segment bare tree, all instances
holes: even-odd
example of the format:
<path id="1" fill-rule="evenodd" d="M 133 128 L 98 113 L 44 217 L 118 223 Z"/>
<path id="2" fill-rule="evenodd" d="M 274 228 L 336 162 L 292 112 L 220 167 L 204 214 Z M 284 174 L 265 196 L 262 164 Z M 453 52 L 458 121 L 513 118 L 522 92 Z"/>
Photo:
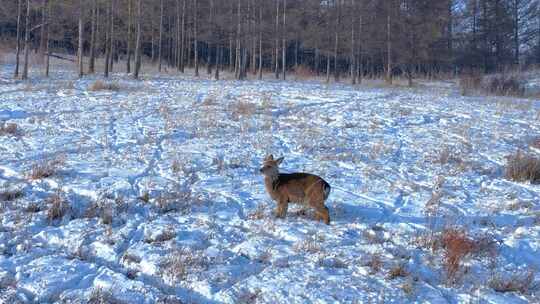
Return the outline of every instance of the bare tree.
<path id="1" fill-rule="evenodd" d="M 95 73 L 95 54 L 96 34 L 96 28 L 97 24 L 96 20 L 97 16 L 97 0 L 94 0 L 92 9 L 91 32 L 90 56 L 88 73 L 92 74 Z"/>
<path id="2" fill-rule="evenodd" d="M 24 48 L 25 46 L 24 53 L 24 65 L 23 69 L 22 78 L 24 80 L 28 79 L 29 52 L 30 26 L 30 17 L 31 5 L 30 0 L 27 0 L 27 9 L 25 25 L 25 33 Z"/>
<path id="3" fill-rule="evenodd" d="M 18 0 L 17 21 L 17 26 L 16 47 L 16 62 L 15 67 L 14 76 L 16 79 L 19 75 L 19 66 L 20 58 L 19 60 L 20 54 L 20 44 L 21 37 L 20 39 L 21 33 L 21 16 L 22 4 L 22 0 Z"/>
<path id="4" fill-rule="evenodd" d="M 127 51 L 126 67 L 126 71 L 128 74 L 131 73 L 131 62 L 132 42 L 132 34 L 133 12 L 132 4 L 133 0 L 128 0 L 128 14 L 127 35 L 127 48 L 126 53 Z"/>
<path id="5" fill-rule="evenodd" d="M 195 76 L 198 77 L 199 75 L 198 44 L 198 0 L 194 0 L 194 9 L 193 13 L 194 19 L 193 29 L 194 39 L 194 54 Z"/>
<path id="6" fill-rule="evenodd" d="M 111 11 L 111 6 L 109 6 L 107 2 L 106 5 L 106 17 L 105 38 L 105 62 L 104 73 L 104 77 L 108 78 L 109 77 L 111 56 L 110 50 L 111 51 L 110 45 L 109 45 L 111 40 L 109 28 L 109 23 L 111 19 L 110 17 Z M 108 0 L 111 1 L 113 0 Z"/>
<path id="7" fill-rule="evenodd" d="M 185 57 L 184 59 L 185 51 L 185 36 L 186 32 L 185 29 L 186 19 L 185 21 L 186 15 L 186 1 L 188 0 L 183 0 L 182 11 L 182 18 L 181 33 L 181 37 L 180 58 L 180 62 L 179 64 L 180 70 L 183 74 L 184 73 L 184 69 Z"/>
<path id="8" fill-rule="evenodd" d="M 137 33 L 135 49 L 135 66 L 134 79 L 138 79 L 139 77 L 140 70 L 141 66 L 141 45 L 142 33 L 141 18 L 142 20 L 141 13 L 141 1 L 143 0 L 138 0 L 137 3 Z"/>
<path id="9" fill-rule="evenodd" d="M 282 37 L 282 61 L 283 59 L 282 66 L 282 79 L 286 81 L 286 46 L 287 48 L 286 41 L 286 14 L 287 4 L 286 0 L 283 0 L 283 16 Z"/>
<path id="10" fill-rule="evenodd" d="M 50 67 L 50 55 L 49 51 L 50 39 L 50 23 L 52 19 L 51 18 L 51 11 L 52 1 L 48 1 L 47 5 L 47 9 L 46 36 L 46 43 L 45 50 L 46 54 L 45 59 L 45 77 L 49 77 Z"/>
<path id="11" fill-rule="evenodd" d="M 162 40 L 163 36 L 163 13 L 164 9 L 163 0 L 160 0 L 160 16 L 159 35 L 159 40 L 158 61 L 158 71 L 161 72 L 162 68 L 162 48 L 163 44 Z"/>
<path id="12" fill-rule="evenodd" d="M 83 68 L 84 67 L 83 62 L 83 0 L 79 0 L 79 6 L 78 27 L 78 64 L 79 78 L 83 77 L 84 73 Z"/>

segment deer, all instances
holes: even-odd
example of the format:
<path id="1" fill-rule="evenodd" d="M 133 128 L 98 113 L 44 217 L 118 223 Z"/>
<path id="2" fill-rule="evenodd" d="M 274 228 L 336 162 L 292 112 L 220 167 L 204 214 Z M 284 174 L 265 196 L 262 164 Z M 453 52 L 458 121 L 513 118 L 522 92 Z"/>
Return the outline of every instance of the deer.
<path id="1" fill-rule="evenodd" d="M 259 171 L 264 177 L 265 189 L 272 199 L 277 202 L 276 217 L 281 218 L 285 218 L 289 203 L 297 203 L 307 205 L 315 210 L 317 220 L 323 220 L 325 224 L 330 225 L 329 209 L 324 205 L 331 191 L 331 186 L 322 178 L 316 175 L 308 173 L 292 173 L 288 174 L 279 172 L 279 165 L 284 161 L 284 156 L 277 159 L 271 154 L 264 158 L 262 166 Z"/>

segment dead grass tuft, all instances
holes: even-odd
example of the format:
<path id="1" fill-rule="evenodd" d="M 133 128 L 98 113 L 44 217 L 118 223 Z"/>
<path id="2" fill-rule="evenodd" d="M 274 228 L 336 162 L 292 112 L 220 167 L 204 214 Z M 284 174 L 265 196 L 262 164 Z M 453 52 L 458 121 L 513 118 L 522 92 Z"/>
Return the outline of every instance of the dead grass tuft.
<path id="1" fill-rule="evenodd" d="M 17 199 L 22 197 L 24 194 L 24 192 L 20 189 L 8 189 L 10 188 L 6 189 L 0 190 L 0 202 L 5 201 L 13 201 Z"/>
<path id="2" fill-rule="evenodd" d="M 186 280 L 190 274 L 193 274 L 201 272 L 207 269 L 209 263 L 206 257 L 199 252 L 195 252 L 185 248 L 176 248 L 167 257 L 161 267 L 165 276 L 173 282 L 177 283 Z"/>
<path id="3" fill-rule="evenodd" d="M 91 293 L 87 303 L 90 304 L 124 304 L 124 302 L 115 298 L 110 290 L 104 290 L 103 288 L 97 287 L 99 288 L 94 288 Z"/>
<path id="4" fill-rule="evenodd" d="M 158 234 L 151 236 L 147 237 L 144 241 L 147 243 L 160 243 L 168 241 L 175 238 L 176 237 L 176 233 L 173 227 L 168 227 L 162 231 Z"/>
<path id="5" fill-rule="evenodd" d="M 401 263 L 395 266 L 389 271 L 388 276 L 389 279 L 392 280 L 399 277 L 405 277 L 409 275 L 409 273 L 406 269 L 404 264 Z"/>
<path id="6" fill-rule="evenodd" d="M 1 123 L 0 121 L 0 136 L 22 136 L 23 132 L 22 129 L 20 129 L 16 123 L 6 123 L 2 121 Z"/>
<path id="7" fill-rule="evenodd" d="M 230 112 L 232 116 L 232 120 L 239 121 L 244 118 L 248 118 L 252 116 L 256 113 L 257 109 L 257 106 L 253 103 L 243 100 L 239 100 L 231 105 L 230 108 Z"/>
<path id="8" fill-rule="evenodd" d="M 488 81 L 484 89 L 489 93 L 494 95 L 513 96 L 521 97 L 525 95 L 525 82 L 518 75 L 512 74 L 502 74 L 500 75 L 492 76 Z"/>
<path id="9" fill-rule="evenodd" d="M 103 90 L 112 91 L 119 91 L 120 89 L 120 85 L 116 82 L 105 82 L 101 80 L 97 80 L 89 86 L 89 90 L 92 91 L 105 91 Z"/>
<path id="10" fill-rule="evenodd" d="M 49 206 L 47 213 L 47 219 L 51 222 L 62 219 L 67 213 L 70 209 L 69 203 L 61 191 L 57 191 L 56 193 L 52 195 L 47 199 L 47 203 Z"/>
<path id="11" fill-rule="evenodd" d="M 471 71 L 471 72 L 464 74 L 462 74 L 459 80 L 459 85 L 461 90 L 461 94 L 464 96 L 469 96 L 478 91 L 482 89 L 481 88 L 483 80 L 483 76 L 481 72 L 479 71 Z"/>
<path id="12" fill-rule="evenodd" d="M 299 65 L 294 71 L 295 75 L 297 79 L 312 79 L 316 77 L 317 75 L 315 71 L 308 66 L 303 65 Z"/>
<path id="13" fill-rule="evenodd" d="M 462 268 L 464 259 L 475 251 L 477 247 L 475 241 L 467 236 L 465 231 L 455 228 L 451 228 L 443 231 L 441 238 L 444 251 L 443 262 L 445 268 L 447 272 L 447 277 L 450 282 L 455 282 Z"/>
<path id="14" fill-rule="evenodd" d="M 51 177 L 58 173 L 61 167 L 64 165 L 65 161 L 63 157 L 58 157 L 53 159 L 46 159 L 39 162 L 35 164 L 31 167 L 31 170 L 29 175 L 29 179 L 36 180 Z"/>
<path id="15" fill-rule="evenodd" d="M 383 264 L 380 254 L 372 254 L 369 259 L 365 265 L 366 266 L 370 268 L 370 274 L 375 274 L 379 272 L 382 268 Z"/>
<path id="16" fill-rule="evenodd" d="M 500 274 L 495 274 L 489 281 L 488 285 L 493 289 L 498 292 L 515 292 L 525 294 L 530 290 L 533 284 L 534 280 L 535 273 L 531 269 L 526 271 L 518 271 L 509 275 L 509 276 L 504 277 Z"/>
<path id="17" fill-rule="evenodd" d="M 540 183 L 540 159 L 534 156 L 526 154 L 520 151 L 514 154 L 507 157 L 507 163 L 505 169 L 505 178 L 519 182 L 531 181 L 529 182 L 533 183 Z"/>

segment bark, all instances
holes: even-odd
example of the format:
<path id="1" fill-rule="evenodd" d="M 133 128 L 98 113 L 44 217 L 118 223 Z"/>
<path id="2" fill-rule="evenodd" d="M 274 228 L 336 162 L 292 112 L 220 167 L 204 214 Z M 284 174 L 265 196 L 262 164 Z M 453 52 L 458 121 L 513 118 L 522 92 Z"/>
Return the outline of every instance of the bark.
<path id="1" fill-rule="evenodd" d="M 29 52 L 29 48 L 30 24 L 30 0 L 27 0 L 27 8 L 25 26 L 25 33 L 24 48 L 25 46 L 24 53 L 24 63 L 22 75 L 22 79 L 24 80 L 28 79 Z"/>
<path id="2" fill-rule="evenodd" d="M 194 51 L 195 77 L 199 77 L 199 70 L 198 49 L 198 0 L 194 0 L 194 13 L 193 11 L 194 19 Z"/>
<path id="3" fill-rule="evenodd" d="M 263 17 L 262 13 L 263 7 L 262 3 L 263 2 L 259 3 L 259 69 L 258 74 L 259 72 L 258 79 L 262 81 L 263 63 L 263 48 L 262 44 L 263 34 Z"/>
<path id="4" fill-rule="evenodd" d="M 139 75 L 141 66 L 141 47 L 142 31 L 141 18 L 142 20 L 141 11 L 141 1 L 143 0 L 138 0 L 137 3 L 137 33 L 135 51 L 135 64 L 134 79 L 139 79 Z"/>
<path id="5" fill-rule="evenodd" d="M 276 9 L 275 30 L 275 37 L 276 35 L 275 44 L 275 78 L 279 80 L 279 20 L 280 4 L 279 6 L 280 1 L 278 0 L 276 2 Z"/>
<path id="6" fill-rule="evenodd" d="M 131 73 L 131 62 L 132 42 L 132 24 L 133 20 L 132 3 L 133 0 L 128 0 L 128 15 L 127 36 L 127 48 L 126 71 L 128 74 Z"/>
<path id="7" fill-rule="evenodd" d="M 45 32 L 46 16 L 47 0 L 44 0 L 43 2 L 41 17 L 41 25 L 42 23 L 40 30 L 40 40 L 39 53 L 40 59 L 44 59 L 45 49 Z"/>
<path id="8" fill-rule="evenodd" d="M 97 0 L 94 0 L 93 3 L 92 11 L 91 30 L 91 35 L 90 56 L 88 73 L 92 74 L 95 73 L 95 53 L 96 33 L 96 29 L 97 23 L 96 25 L 97 7 Z"/>
<path id="9" fill-rule="evenodd" d="M 84 74 L 83 69 L 83 0 L 79 0 L 79 6 L 78 27 L 78 64 L 79 78 L 83 77 Z"/>
<path id="10" fill-rule="evenodd" d="M 17 22 L 17 27 L 16 48 L 16 61 L 14 74 L 14 78 L 17 78 L 19 75 L 20 53 L 21 42 L 20 44 L 21 37 L 21 18 L 22 4 L 22 0 L 18 0 Z"/>
<path id="11" fill-rule="evenodd" d="M 158 53 L 159 51 L 158 58 L 158 71 L 161 72 L 162 68 L 162 50 L 163 26 L 163 13 L 164 9 L 163 0 L 160 0 L 160 16 L 159 35 L 159 48 Z"/>
<path id="12" fill-rule="evenodd" d="M 51 12 L 51 1 L 48 1 L 47 15 L 47 19 L 46 40 L 46 44 L 45 49 L 46 47 L 45 68 L 45 76 L 49 78 L 50 66 L 50 56 L 49 52 L 50 32 Z"/>
<path id="13" fill-rule="evenodd" d="M 106 9 L 106 13 L 105 20 L 106 18 L 105 35 L 105 62 L 104 73 L 104 77 L 108 78 L 109 77 L 110 67 L 110 57 L 111 57 L 109 44 L 111 39 L 110 36 L 109 26 L 110 18 L 110 7 L 107 2 Z"/>
<path id="14" fill-rule="evenodd" d="M 339 40 L 339 36 L 341 20 L 341 15 L 339 1 L 337 1 L 336 6 L 336 13 L 335 32 L 334 53 L 334 74 L 335 82 L 339 82 L 340 72 L 338 66 L 338 60 Z"/>
<path id="15" fill-rule="evenodd" d="M 391 26 L 391 21 L 390 10 L 388 11 L 387 20 L 387 71 L 386 80 L 388 84 L 392 84 L 392 47 Z"/>
<path id="16" fill-rule="evenodd" d="M 282 79 L 286 81 L 286 46 L 287 48 L 286 41 L 286 0 L 283 0 L 283 33 L 282 40 L 283 38 L 282 45 L 282 72 Z"/>
<path id="17" fill-rule="evenodd" d="M 220 74 L 219 76 L 220 64 L 222 48 L 221 45 L 218 45 L 217 48 L 216 52 L 217 52 L 215 60 L 215 71 L 214 78 L 215 80 L 219 80 Z"/>
<path id="18" fill-rule="evenodd" d="M 111 21 L 110 28 L 110 50 L 110 70 L 111 74 L 113 72 L 114 62 L 116 58 L 115 38 L 114 29 L 114 4 L 115 0 L 111 0 L 111 12 L 110 19 L 111 17 L 110 23 Z"/>
<path id="19" fill-rule="evenodd" d="M 180 60 L 180 64 L 179 64 L 181 73 L 184 73 L 184 66 L 185 58 L 184 60 L 185 54 L 185 27 L 186 7 L 186 0 L 183 0 L 182 17 L 181 37 L 181 41 Z"/>

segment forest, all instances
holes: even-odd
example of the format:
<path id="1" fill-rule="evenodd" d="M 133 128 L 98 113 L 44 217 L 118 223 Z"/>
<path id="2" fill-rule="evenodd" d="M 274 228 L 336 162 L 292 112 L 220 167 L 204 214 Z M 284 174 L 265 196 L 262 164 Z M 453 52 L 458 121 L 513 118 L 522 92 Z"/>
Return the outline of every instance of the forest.
<path id="1" fill-rule="evenodd" d="M 87 1 L 31 0 L 4 0 L 0 10 L 0 39 L 16 51 L 15 76 L 27 77 L 27 53 L 33 51 L 44 58 L 46 75 L 49 69 L 47 55 L 61 57 L 65 54 L 77 55 L 80 74 L 100 72 L 107 76 L 121 59 L 127 66 L 119 67 L 138 78 L 141 62 L 157 65 L 160 72 L 164 66 L 183 72 L 185 67 L 194 68 L 195 75 L 201 73 L 201 67 L 218 79 L 220 70 L 228 69 L 234 73 L 237 79 L 244 79 L 248 73 L 262 77 L 263 72 L 271 72 L 278 78 L 286 79 L 287 72 L 326 76 L 327 81 L 348 77 L 355 84 L 365 77 L 384 78 L 391 83 L 393 76 L 422 77 L 433 77 L 437 75 L 453 75 L 473 71 L 488 73 L 518 68 L 523 69 L 540 62 L 540 1 L 534 0 L 307 0 L 228 0 L 91 0 Z M 99 58 L 105 61 L 103 71 L 96 71 L 95 62 Z"/>

